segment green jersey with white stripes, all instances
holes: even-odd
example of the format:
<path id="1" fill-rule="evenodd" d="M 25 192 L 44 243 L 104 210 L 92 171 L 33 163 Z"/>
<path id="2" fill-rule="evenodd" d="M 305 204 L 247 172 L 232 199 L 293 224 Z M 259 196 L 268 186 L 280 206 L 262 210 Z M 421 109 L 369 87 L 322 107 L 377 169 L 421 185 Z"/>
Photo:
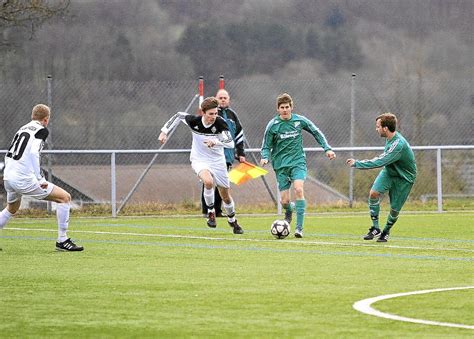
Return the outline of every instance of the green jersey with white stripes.
<path id="1" fill-rule="evenodd" d="M 315 124 L 304 116 L 292 113 L 290 120 L 284 120 L 277 116 L 268 123 L 266 127 L 262 144 L 261 153 L 262 159 L 270 159 L 275 170 L 282 168 L 295 166 L 306 163 L 305 153 L 303 149 L 303 142 L 302 129 L 308 132 L 312 135 L 325 151 L 332 150 L 324 135 Z"/>
<path id="2" fill-rule="evenodd" d="M 374 168 L 385 167 L 385 171 L 391 176 L 400 177 L 411 183 L 414 183 L 417 173 L 416 163 L 414 153 L 406 139 L 397 131 L 391 140 L 386 140 L 384 151 L 381 155 L 369 160 L 358 160 L 355 162 L 353 167 L 360 169 L 370 169 Z"/>

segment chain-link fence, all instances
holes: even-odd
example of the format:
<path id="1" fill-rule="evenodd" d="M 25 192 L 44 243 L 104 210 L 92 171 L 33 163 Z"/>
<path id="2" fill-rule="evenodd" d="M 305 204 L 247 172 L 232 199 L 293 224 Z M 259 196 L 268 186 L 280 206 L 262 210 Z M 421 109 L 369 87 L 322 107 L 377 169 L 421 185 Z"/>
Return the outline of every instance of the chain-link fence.
<path id="1" fill-rule="evenodd" d="M 201 187 L 189 164 L 189 150 L 119 150 L 115 151 L 95 150 L 85 151 L 79 150 L 45 151 L 44 158 L 50 158 L 52 181 L 71 193 L 76 207 L 80 208 L 101 205 L 113 215 L 132 213 L 148 213 L 154 209 L 199 210 Z M 417 146 L 414 151 L 418 161 L 418 177 L 410 196 L 410 202 L 426 203 L 431 202 L 430 209 L 434 211 L 450 210 L 451 205 L 443 203 L 443 199 L 462 201 L 453 208 L 472 207 L 474 196 L 473 192 L 474 174 L 473 168 L 474 146 Z M 321 205 L 347 207 L 352 197 L 354 202 L 365 202 L 372 183 L 379 171 L 375 170 L 363 171 L 354 170 L 353 187 L 349 186 L 350 171 L 343 162 L 351 153 L 360 158 L 370 158 L 382 152 L 381 146 L 369 148 L 335 148 L 339 160 L 329 161 L 320 149 L 307 149 L 308 175 L 305 187 L 305 195 L 310 207 L 316 207 Z M 269 175 L 248 182 L 241 186 L 233 186 L 233 197 L 237 203 L 247 209 L 263 208 L 267 209 L 277 203 L 278 195 L 275 177 L 271 170 Z M 45 203 L 27 199 L 23 207 L 44 208 Z M 258 149 L 250 149 L 249 154 L 258 153 Z M 0 195 L 4 201 L 4 192 Z"/>
<path id="2" fill-rule="evenodd" d="M 237 112 L 244 128 L 248 148 L 259 149 L 266 123 L 276 114 L 276 96 L 283 92 L 291 94 L 295 102 L 294 111 L 310 118 L 322 130 L 333 147 L 368 146 L 383 146 L 384 141 L 375 131 L 375 118 L 380 112 L 391 111 L 399 117 L 401 131 L 413 146 L 448 145 L 474 145 L 473 122 L 474 94 L 471 80 L 437 79 L 368 79 L 350 76 L 340 78 L 308 79 L 277 81 L 271 80 L 226 80 L 225 86 L 231 96 L 231 105 Z M 7 149 L 15 130 L 28 121 L 32 106 L 40 101 L 53 107 L 50 125 L 49 150 L 156 150 L 160 146 L 157 140 L 160 128 L 172 114 L 187 107 L 198 92 L 198 81 L 162 82 L 77 81 L 69 82 L 47 79 L 38 83 L 3 83 L 0 92 L 0 99 L 3 103 L 3 123 L 0 127 L 0 149 Z M 75 153 L 52 154 L 45 158 L 56 181 L 72 190 L 78 204 L 111 203 L 111 176 L 116 175 L 116 207 L 145 205 L 157 202 L 161 204 L 199 206 L 201 188 L 189 165 L 189 154 L 176 152 L 155 154 L 135 152 L 117 153 L 115 159 L 115 169 L 111 169 L 111 154 L 107 153 Z M 321 152 L 308 152 L 309 177 L 305 189 L 310 204 L 332 203 L 345 205 L 349 198 L 349 171 L 343 162 L 351 153 L 343 150 L 334 162 L 328 161 Z M 445 197 L 472 199 L 474 192 L 474 158 L 472 149 L 443 151 L 442 161 L 443 177 L 442 192 Z M 437 163 L 436 150 L 416 150 L 419 174 L 411 199 L 427 202 L 437 196 L 436 168 Z M 234 194 L 237 204 L 254 206 L 276 201 L 275 177 L 271 172 L 264 180 L 257 179 L 235 189 Z M 378 171 L 355 171 L 353 192 L 355 200 L 365 201 L 372 181 Z M 188 150 L 191 144 L 190 132 L 181 124 L 164 148 Z M 212 84 L 206 83 L 205 96 L 214 95 L 218 86 L 217 81 Z M 354 152 L 356 158 L 372 157 L 382 151 Z M 305 138 L 305 147 L 318 147 L 308 133 Z M 255 162 L 260 158 L 258 152 L 249 152 L 248 160 Z M 197 102 L 191 106 L 190 113 L 197 112 Z"/>
<path id="3" fill-rule="evenodd" d="M 350 76 L 342 78 L 274 81 L 270 80 L 226 80 L 225 85 L 231 96 L 231 106 L 236 110 L 243 125 L 250 147 L 260 147 L 263 131 L 267 123 L 276 113 L 276 96 L 285 91 L 294 97 L 295 111 L 309 117 L 324 132 L 332 146 L 350 146 L 351 110 L 354 118 L 354 145 L 379 146 L 382 142 L 374 130 L 374 119 L 380 112 L 391 111 L 399 117 L 401 131 L 412 145 L 424 145 L 474 144 L 473 124 L 474 102 L 473 79 L 405 79 L 401 80 L 365 79 L 358 75 L 355 80 Z M 14 131 L 27 121 L 33 105 L 40 102 L 52 105 L 53 113 L 50 128 L 53 149 L 156 149 L 158 131 L 166 120 L 177 111 L 184 110 L 198 91 L 198 81 L 163 82 L 69 81 L 51 80 L 49 94 L 47 78 L 41 83 L 2 83 L 0 90 L 0 100 L 2 104 L 2 124 L 0 128 L 0 145 L 7 146 Z M 191 137 L 181 128 L 170 142 L 169 148 L 189 148 Z M 216 80 L 213 84 L 205 82 L 205 96 L 214 95 L 219 85 Z M 192 107 L 193 113 L 197 108 L 197 104 Z M 306 145 L 313 145 L 309 138 Z"/>

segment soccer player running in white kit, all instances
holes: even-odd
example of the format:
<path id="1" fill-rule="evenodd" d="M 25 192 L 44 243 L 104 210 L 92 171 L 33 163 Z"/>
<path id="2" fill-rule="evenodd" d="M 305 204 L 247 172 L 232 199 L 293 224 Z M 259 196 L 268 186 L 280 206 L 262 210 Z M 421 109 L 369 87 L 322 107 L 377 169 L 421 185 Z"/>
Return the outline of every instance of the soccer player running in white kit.
<path id="1" fill-rule="evenodd" d="M 217 187 L 224 203 L 223 206 L 226 212 L 229 224 L 233 229 L 233 234 L 243 234 L 244 232 L 238 223 L 235 217 L 235 207 L 234 202 L 230 194 L 230 185 L 224 152 L 224 148 L 234 148 L 234 142 L 229 130 L 228 126 L 224 119 L 218 116 L 218 100 L 214 97 L 208 97 L 201 103 L 202 116 L 193 115 L 183 112 L 179 112 L 169 119 L 161 130 L 159 140 L 163 145 L 167 140 L 167 134 L 182 121 L 191 129 L 193 138 L 190 158 L 191 164 L 193 169 L 204 185 L 204 199 L 208 208 L 207 219 L 207 225 L 213 229 L 217 226 L 216 221 L 214 203 L 214 187 Z"/>
<path id="2" fill-rule="evenodd" d="M 58 236 L 56 244 L 56 250 L 61 251 L 82 251 L 84 248 L 75 244 L 67 235 L 69 220 L 71 195 L 63 189 L 46 180 L 41 174 L 40 167 L 40 153 L 48 136 L 49 132 L 47 128 L 50 118 L 50 108 L 43 104 L 39 104 L 33 107 L 31 118 L 33 120 L 20 128 L 16 133 L 9 147 L 5 157 L 4 184 L 7 195 L 7 207 L 0 212 L 0 231 L 7 223 L 20 207 L 23 194 L 40 200 L 52 201 L 57 203 L 56 210 L 58 226 Z"/>

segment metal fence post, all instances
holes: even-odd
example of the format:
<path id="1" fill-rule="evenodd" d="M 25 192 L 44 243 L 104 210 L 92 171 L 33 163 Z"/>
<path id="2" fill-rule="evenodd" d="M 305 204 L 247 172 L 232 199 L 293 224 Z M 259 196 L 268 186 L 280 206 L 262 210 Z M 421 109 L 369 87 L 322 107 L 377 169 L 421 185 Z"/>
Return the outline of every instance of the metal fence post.
<path id="1" fill-rule="evenodd" d="M 111 200 L 112 218 L 116 218 L 117 214 L 116 207 L 116 159 L 116 153 L 112 151 L 111 156 Z"/>
<path id="2" fill-rule="evenodd" d="M 356 74 L 352 72 L 351 81 L 351 87 L 350 120 L 350 147 L 354 147 L 355 113 L 355 80 Z M 352 208 L 353 206 L 353 198 L 354 172 L 354 168 L 350 166 L 349 181 L 349 207 Z M 350 152 L 350 158 L 353 158 L 354 154 L 352 150 Z"/>
<path id="3" fill-rule="evenodd" d="M 48 74 L 47 79 L 47 104 L 50 108 L 52 111 L 52 76 Z M 48 153 L 47 160 L 47 179 L 49 182 L 53 182 L 52 163 L 52 155 Z M 49 127 L 48 149 L 53 149 L 53 146 L 51 128 L 50 124 L 49 126 Z M 47 205 L 47 211 L 48 215 L 52 215 L 52 202 L 48 200 Z"/>
<path id="4" fill-rule="evenodd" d="M 441 148 L 438 148 L 437 151 L 437 203 L 438 211 L 439 213 L 443 212 L 442 191 L 442 162 L 441 155 L 442 157 Z"/>
<path id="5" fill-rule="evenodd" d="M 124 198 L 119 207 L 117 213 L 119 213 L 126 204 L 143 180 L 145 176 L 155 162 L 159 154 L 155 154 L 152 159 L 149 163 L 136 182 L 125 198 Z M 188 111 L 191 107 L 198 96 L 197 93 L 190 102 L 186 108 L 184 112 L 188 113 Z M 168 133 L 168 139 L 173 134 L 177 127 L 177 125 L 175 128 Z M 159 150 L 163 149 L 165 145 L 166 144 L 164 144 L 160 146 Z"/>

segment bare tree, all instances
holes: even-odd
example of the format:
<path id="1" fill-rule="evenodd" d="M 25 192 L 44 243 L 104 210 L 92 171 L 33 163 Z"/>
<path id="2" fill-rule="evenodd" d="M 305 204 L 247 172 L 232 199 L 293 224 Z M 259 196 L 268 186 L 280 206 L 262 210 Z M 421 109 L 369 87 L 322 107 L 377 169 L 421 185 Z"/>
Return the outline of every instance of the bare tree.
<path id="1" fill-rule="evenodd" d="M 64 14 L 70 5 L 70 0 L 56 0 L 52 1 L 42 0 L 0 0 L 0 35 L 1 33 L 0 47 L 3 45 L 10 45 L 8 38 L 5 33 L 8 28 L 16 27 L 28 31 L 31 39 L 33 37 L 36 29 L 47 20 Z"/>

